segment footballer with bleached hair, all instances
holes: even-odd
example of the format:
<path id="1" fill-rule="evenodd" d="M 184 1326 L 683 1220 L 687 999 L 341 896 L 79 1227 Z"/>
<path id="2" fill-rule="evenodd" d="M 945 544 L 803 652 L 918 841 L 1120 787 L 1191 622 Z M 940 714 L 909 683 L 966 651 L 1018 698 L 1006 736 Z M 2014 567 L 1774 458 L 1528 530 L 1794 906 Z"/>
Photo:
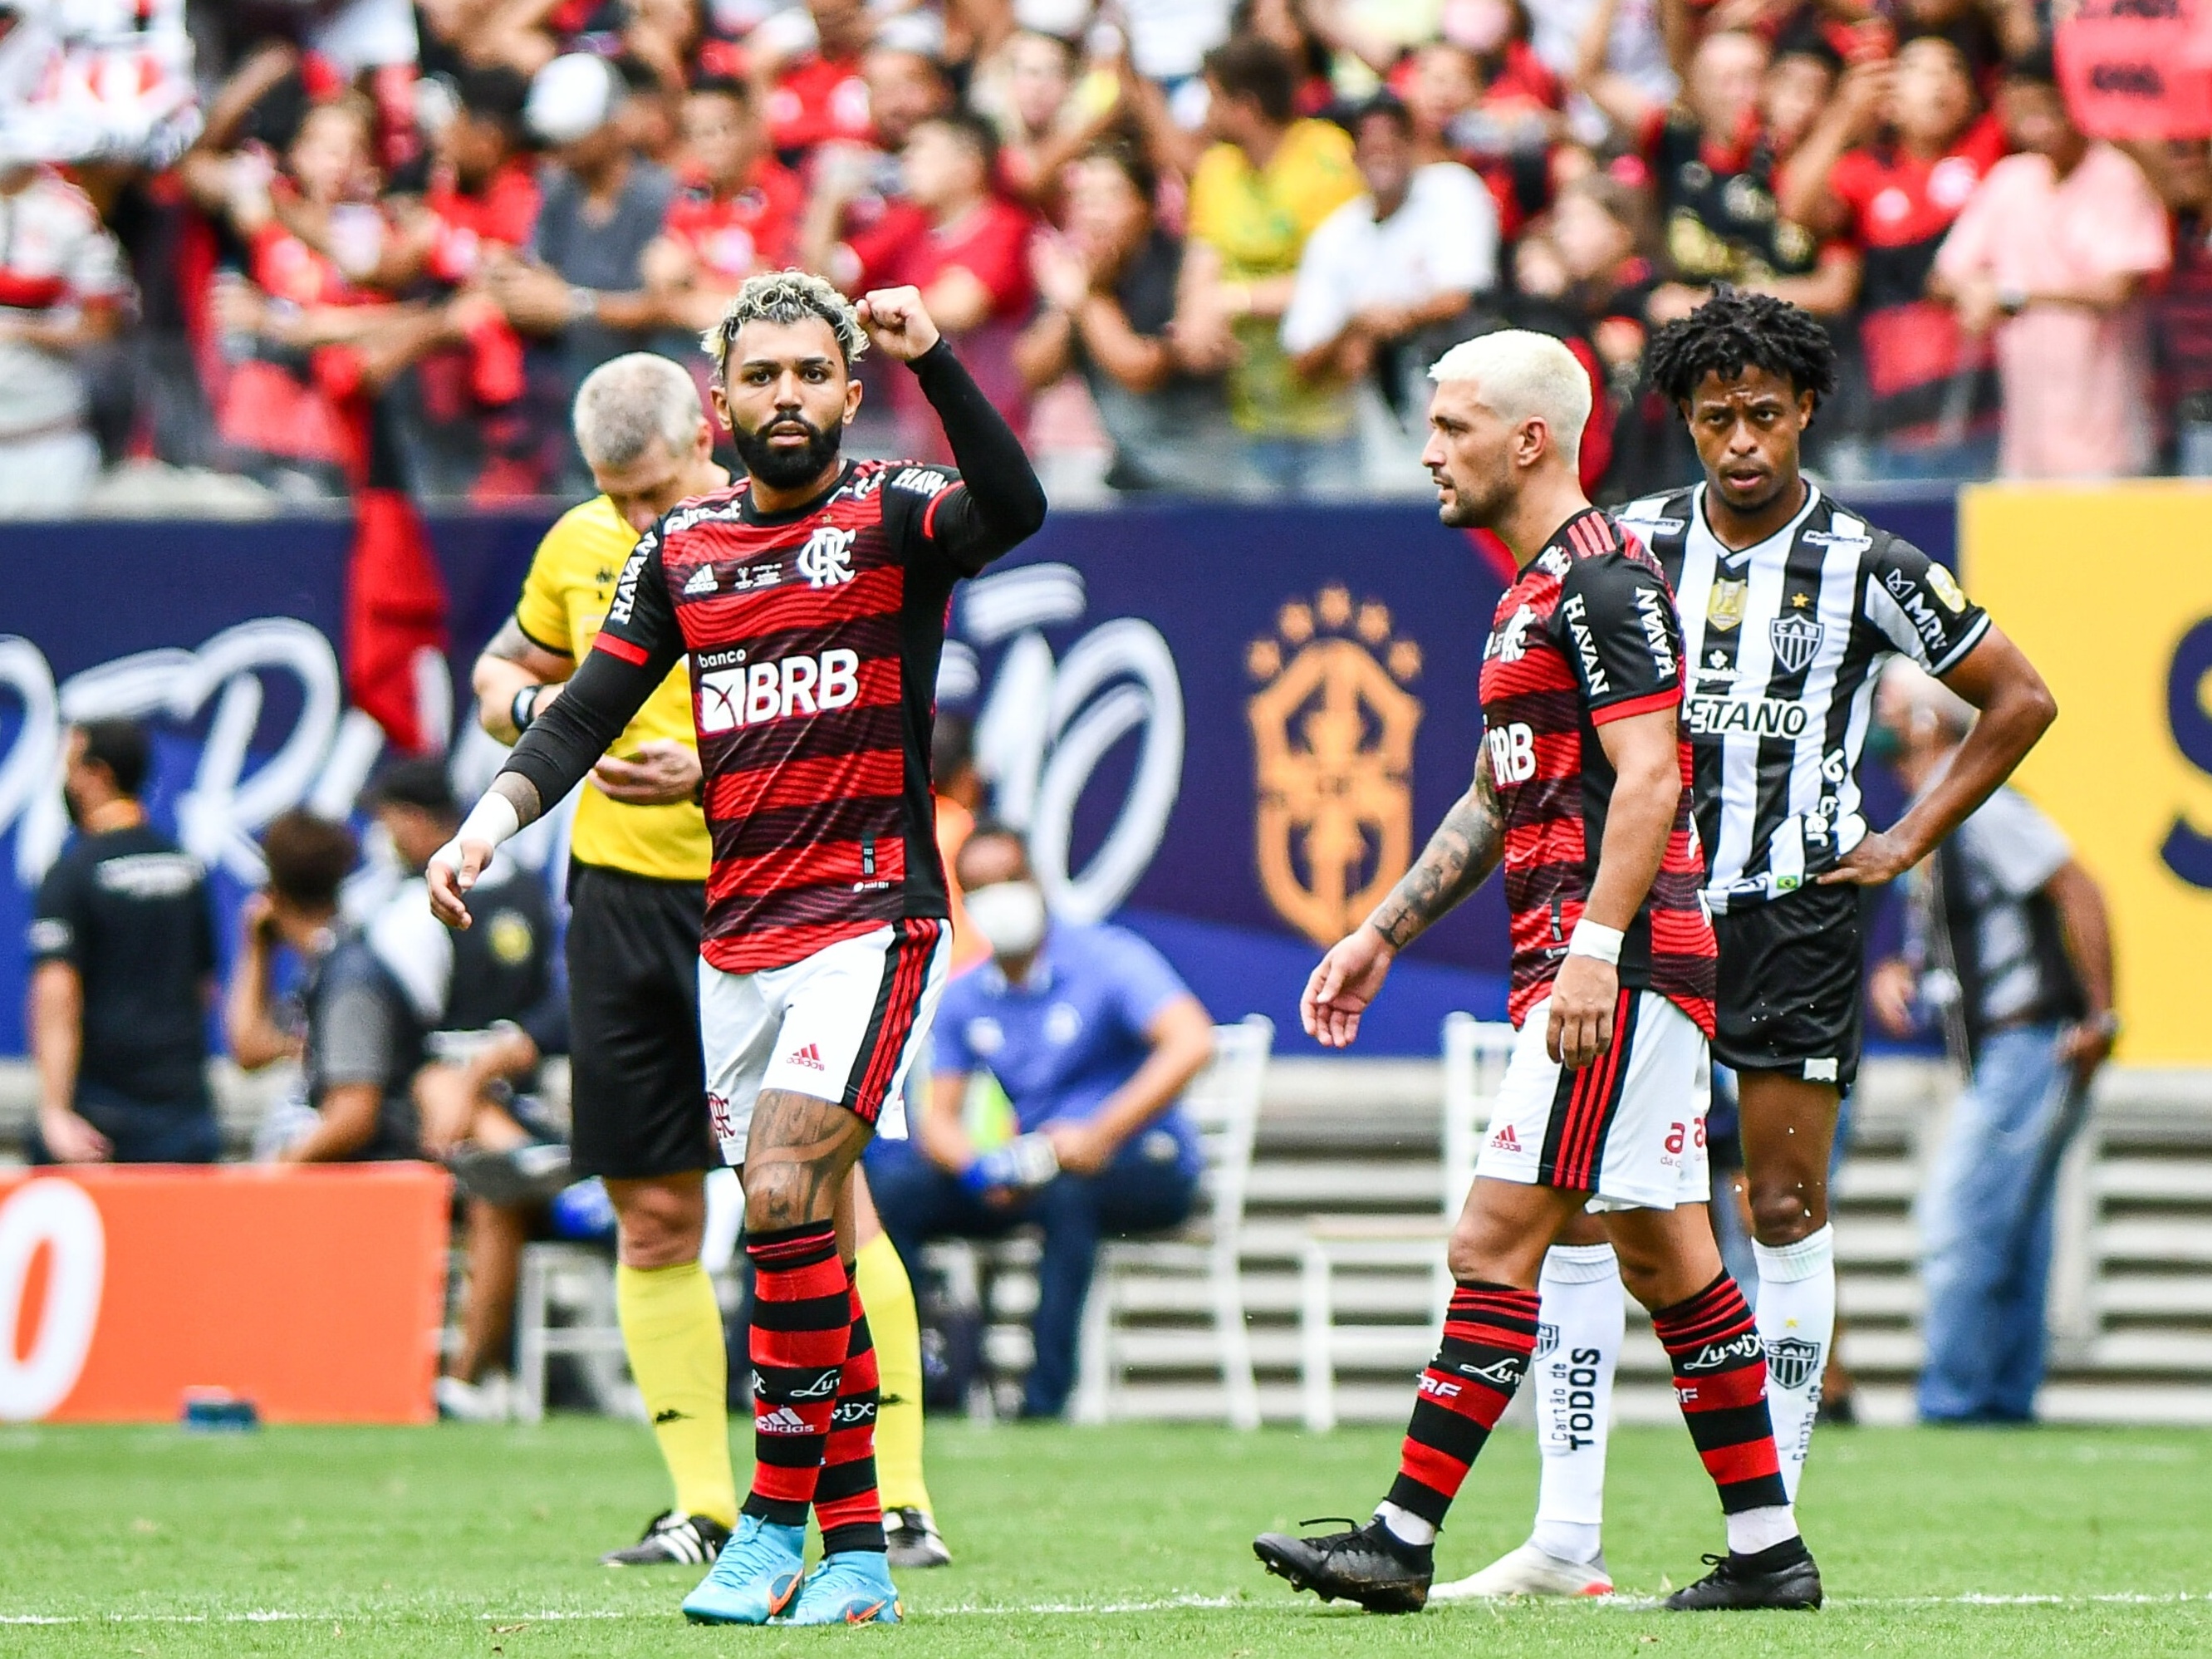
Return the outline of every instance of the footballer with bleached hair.
<path id="1" fill-rule="evenodd" d="M 1455 1285 L 1437 1354 L 1422 1376 L 1395 1479 L 1364 1526 L 1316 1535 L 1261 1534 L 1254 1549 L 1267 1569 L 1300 1589 L 1382 1612 L 1414 1612 L 1429 1598 L 1435 1537 L 1480 1449 L 1528 1370 L 1539 1332 L 1539 1274 L 1555 1234 L 1584 1208 L 1600 1209 L 1630 1290 L 1648 1307 L 1676 1369 L 1685 1419 L 1721 1499 L 1729 1550 L 1714 1571 L 1668 1599 L 1673 1608 L 1814 1607 L 1823 1595 L 1817 1567 L 1798 1533 L 1765 1404 L 1766 1360 L 1745 1299 L 1723 1266 L 1711 1227 L 1704 1143 L 1717 947 L 1699 899 L 1705 866 L 1690 811 L 1691 750 L 1678 721 L 1685 683 L 1681 625 L 1658 563 L 1581 492 L 1576 459 L 1592 398 L 1582 366 L 1555 338 L 1510 330 L 1456 345 L 1437 363 L 1425 461 L 1436 482 L 1444 523 L 1492 530 L 1514 554 L 1520 573 L 1498 604 L 1479 683 L 1485 729 L 1474 782 L 1388 898 L 1314 970 L 1300 1009 L 1307 1032 L 1331 1048 L 1350 1044 L 1397 954 L 1502 866 L 1514 946 L 1509 1012 L 1518 1033 L 1468 1196 L 1447 1247 Z"/>

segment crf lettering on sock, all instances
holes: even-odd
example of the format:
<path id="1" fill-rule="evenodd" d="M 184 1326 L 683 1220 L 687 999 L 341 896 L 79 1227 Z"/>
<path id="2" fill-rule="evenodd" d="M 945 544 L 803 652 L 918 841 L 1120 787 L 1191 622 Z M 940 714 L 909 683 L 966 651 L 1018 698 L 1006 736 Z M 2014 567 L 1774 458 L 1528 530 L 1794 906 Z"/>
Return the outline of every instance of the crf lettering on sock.
<path id="1" fill-rule="evenodd" d="M 1438 1528 L 1470 1468 L 1522 1380 L 1536 1341 L 1538 1297 L 1534 1291 L 1474 1281 L 1460 1285 L 1451 1297 L 1437 1353 L 1419 1379 L 1417 1399 L 1401 1450 L 1401 1469 L 1386 1500 Z"/>
<path id="2" fill-rule="evenodd" d="M 1734 1281 L 1723 1273 L 1698 1295 L 1653 1313 L 1654 1328 L 1670 1358 L 1678 1401 L 1701 1460 L 1716 1486 L 1725 1516 L 1788 1506 L 1768 1412 L 1765 1359 L 1752 1317 Z"/>

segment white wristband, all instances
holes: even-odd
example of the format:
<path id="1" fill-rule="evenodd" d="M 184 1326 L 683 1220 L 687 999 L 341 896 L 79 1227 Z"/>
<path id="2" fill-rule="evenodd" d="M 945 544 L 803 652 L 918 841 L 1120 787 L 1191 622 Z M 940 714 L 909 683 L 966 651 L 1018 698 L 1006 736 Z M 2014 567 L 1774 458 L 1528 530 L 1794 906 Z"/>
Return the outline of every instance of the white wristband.
<path id="1" fill-rule="evenodd" d="M 1591 957 L 1613 966 L 1618 965 L 1625 937 L 1624 931 L 1606 927 L 1586 917 L 1577 921 L 1569 943 L 1569 954 Z"/>
<path id="2" fill-rule="evenodd" d="M 503 795 L 493 790 L 481 798 L 465 820 L 453 840 L 432 855 L 431 863 L 441 864 L 459 874 L 461 867 L 461 848 L 465 843 L 482 842 L 495 849 L 519 831 L 520 825 L 517 808 Z"/>

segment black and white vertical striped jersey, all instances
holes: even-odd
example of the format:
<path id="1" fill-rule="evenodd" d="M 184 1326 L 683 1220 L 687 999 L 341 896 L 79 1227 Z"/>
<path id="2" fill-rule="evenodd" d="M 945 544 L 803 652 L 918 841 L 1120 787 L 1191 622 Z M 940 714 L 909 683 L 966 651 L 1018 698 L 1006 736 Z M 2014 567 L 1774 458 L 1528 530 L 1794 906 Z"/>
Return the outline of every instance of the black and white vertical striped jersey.
<path id="1" fill-rule="evenodd" d="M 1706 522 L 1704 485 L 1638 501 L 1614 515 L 1657 556 L 1674 587 L 1684 629 L 1687 680 L 1683 709 L 1694 752 L 1693 805 L 1708 861 L 1708 902 L 1719 912 L 1792 891 L 1833 866 L 1867 834 L 1857 776 L 1878 669 L 1899 653 L 1937 676 L 1954 668 L 1982 638 L 1990 623 L 1942 565 L 1808 485 L 1807 503 L 1788 524 L 1753 548 L 1729 550 Z"/>

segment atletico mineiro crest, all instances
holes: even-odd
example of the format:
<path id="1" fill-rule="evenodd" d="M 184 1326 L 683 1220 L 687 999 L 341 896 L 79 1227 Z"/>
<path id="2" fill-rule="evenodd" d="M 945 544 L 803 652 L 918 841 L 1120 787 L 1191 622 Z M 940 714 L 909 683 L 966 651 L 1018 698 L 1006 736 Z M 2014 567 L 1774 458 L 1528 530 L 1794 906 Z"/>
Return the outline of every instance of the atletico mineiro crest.
<path id="1" fill-rule="evenodd" d="M 1803 1389 L 1822 1368 L 1822 1345 L 1799 1338 L 1784 1338 L 1766 1344 L 1768 1367 L 1771 1377 L 1777 1385 L 1793 1392 Z"/>
<path id="2" fill-rule="evenodd" d="M 1825 627 L 1820 623 L 1801 616 L 1786 614 L 1773 620 L 1769 628 L 1775 659 L 1786 672 L 1796 674 L 1806 669 L 1817 655 L 1825 636 Z"/>

